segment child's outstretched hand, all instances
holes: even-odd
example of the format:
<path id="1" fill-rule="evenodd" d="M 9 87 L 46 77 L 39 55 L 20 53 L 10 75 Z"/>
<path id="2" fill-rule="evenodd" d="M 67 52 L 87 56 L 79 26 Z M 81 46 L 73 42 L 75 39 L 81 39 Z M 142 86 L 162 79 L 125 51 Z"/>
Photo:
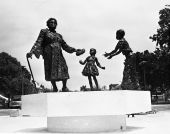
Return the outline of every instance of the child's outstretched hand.
<path id="1" fill-rule="evenodd" d="M 111 59 L 113 56 L 114 55 L 108 55 L 110 56 L 106 58 L 108 59 Z"/>
<path id="2" fill-rule="evenodd" d="M 110 54 L 106 52 L 104 53 L 106 54 L 102 54 L 106 57 L 108 57 Z"/>

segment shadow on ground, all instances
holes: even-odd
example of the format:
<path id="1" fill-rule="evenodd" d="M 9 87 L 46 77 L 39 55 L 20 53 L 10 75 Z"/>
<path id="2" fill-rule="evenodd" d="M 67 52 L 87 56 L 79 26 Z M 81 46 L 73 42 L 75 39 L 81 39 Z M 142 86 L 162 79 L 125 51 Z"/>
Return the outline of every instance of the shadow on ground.
<path id="1" fill-rule="evenodd" d="M 26 133 L 50 133 L 48 132 L 46 127 L 41 127 L 43 128 L 31 128 L 23 129 L 15 132 L 18 133 L 16 132 L 23 133 L 21 132 Z"/>
<path id="2" fill-rule="evenodd" d="M 18 133 L 16 132 L 23 133 L 21 132 L 26 133 L 51 133 L 53 132 L 48 132 L 47 128 L 45 127 L 41 127 L 43 128 L 31 128 L 23 129 L 15 132 Z M 103 133 L 109 133 L 118 132 L 116 133 L 128 132 L 135 131 L 141 129 L 145 129 L 142 127 L 136 127 L 132 126 L 128 126 L 127 125 L 126 130 L 121 130 L 123 131 L 119 130 L 112 131 L 106 132 L 100 132 L 100 134 Z M 82 132 L 81 134 L 83 134 Z M 90 134 L 92 134 L 91 132 Z"/>
<path id="3" fill-rule="evenodd" d="M 138 127 L 130 126 L 126 126 L 126 130 L 123 131 L 127 132 L 134 131 L 141 129 L 144 129 L 144 127 Z"/>

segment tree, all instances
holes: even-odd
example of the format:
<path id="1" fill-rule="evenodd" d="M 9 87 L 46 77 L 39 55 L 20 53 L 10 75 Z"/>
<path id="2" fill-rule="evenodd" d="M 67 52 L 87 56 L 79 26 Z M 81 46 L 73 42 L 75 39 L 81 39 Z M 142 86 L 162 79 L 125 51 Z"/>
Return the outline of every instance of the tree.
<path id="1" fill-rule="evenodd" d="M 170 65 L 170 55 L 168 56 L 164 51 L 157 48 L 154 52 L 150 52 L 146 50 L 142 53 L 137 52 L 135 54 L 137 58 L 136 59 L 136 71 L 137 71 L 139 76 L 139 80 L 140 86 L 142 90 L 149 90 L 154 94 L 156 93 L 156 89 L 159 88 L 160 88 L 162 94 L 163 93 L 165 92 L 164 89 L 169 89 L 166 87 L 170 87 L 170 69 L 169 71 Z"/>
<path id="2" fill-rule="evenodd" d="M 159 11 L 159 20 L 158 25 L 159 23 L 159 28 L 157 29 L 157 33 L 152 36 L 151 39 L 156 42 L 156 46 L 158 47 L 154 52 L 157 58 L 157 63 L 158 69 L 157 74 L 159 74 L 159 80 L 161 85 L 165 85 L 166 87 L 170 87 L 170 69 L 169 71 L 170 65 L 170 9 L 170 5 L 165 5 L 167 6 L 163 9 Z"/>
<path id="3" fill-rule="evenodd" d="M 158 25 L 159 23 L 160 28 L 157 29 L 157 33 L 150 37 L 152 40 L 157 42 L 156 45 L 162 49 L 167 48 L 168 52 L 170 49 L 170 10 L 169 5 L 166 5 L 166 8 L 163 9 L 159 11 L 159 20 Z"/>
<path id="4" fill-rule="evenodd" d="M 21 66 L 20 62 L 15 58 L 4 52 L 3 52 L 1 53 L 0 54 L 0 94 L 1 94 L 9 98 L 10 98 L 15 95 L 20 95 L 24 93 L 25 94 L 31 93 L 32 90 L 33 92 L 33 85 L 30 80 L 31 80 L 31 76 L 28 70 L 23 66 Z M 22 90 L 23 88 L 24 90 L 24 91 Z"/>

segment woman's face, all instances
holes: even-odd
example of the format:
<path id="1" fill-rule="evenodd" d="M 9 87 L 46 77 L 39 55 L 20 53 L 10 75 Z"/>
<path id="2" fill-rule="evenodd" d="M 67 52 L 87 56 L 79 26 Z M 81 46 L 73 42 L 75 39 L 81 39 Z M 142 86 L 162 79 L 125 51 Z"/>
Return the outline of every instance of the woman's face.
<path id="1" fill-rule="evenodd" d="M 55 20 L 50 20 L 48 24 L 49 29 L 56 29 L 56 27 L 57 25 Z"/>

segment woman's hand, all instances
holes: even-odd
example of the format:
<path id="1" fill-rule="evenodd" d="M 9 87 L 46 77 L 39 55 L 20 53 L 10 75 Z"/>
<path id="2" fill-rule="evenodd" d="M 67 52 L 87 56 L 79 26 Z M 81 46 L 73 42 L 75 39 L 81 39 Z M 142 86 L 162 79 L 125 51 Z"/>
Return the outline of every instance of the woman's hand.
<path id="1" fill-rule="evenodd" d="M 105 70 L 105 67 L 102 67 L 100 68 Z"/>
<path id="2" fill-rule="evenodd" d="M 84 64 L 82 60 L 80 60 L 79 63 L 83 65 Z"/>
<path id="3" fill-rule="evenodd" d="M 85 49 L 76 49 L 75 52 L 76 52 L 76 56 L 79 56 L 85 53 Z"/>
<path id="4" fill-rule="evenodd" d="M 26 54 L 27 59 L 28 58 L 32 58 L 32 53 L 30 52 Z"/>

